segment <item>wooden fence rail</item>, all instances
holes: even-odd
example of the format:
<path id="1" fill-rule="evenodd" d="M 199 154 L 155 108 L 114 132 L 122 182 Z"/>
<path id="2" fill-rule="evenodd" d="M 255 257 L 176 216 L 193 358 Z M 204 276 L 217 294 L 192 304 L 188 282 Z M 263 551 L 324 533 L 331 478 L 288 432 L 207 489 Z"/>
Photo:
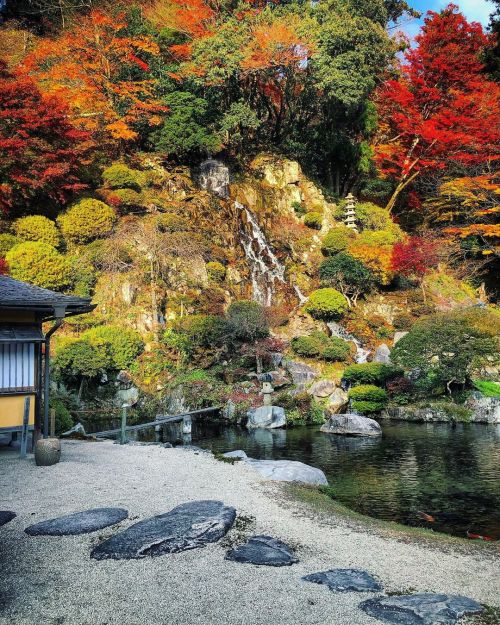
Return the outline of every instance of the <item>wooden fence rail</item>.
<path id="1" fill-rule="evenodd" d="M 202 414 L 217 412 L 221 410 L 222 406 L 215 406 L 170 416 L 162 417 L 150 422 L 127 426 L 125 427 L 125 431 L 136 431 L 169 423 L 173 423 L 178 421 L 182 421 L 184 418 Z M 96 437 L 107 437 L 120 434 L 122 430 L 120 427 L 115 429 L 98 432 L 90 432 L 90 434 Z"/>

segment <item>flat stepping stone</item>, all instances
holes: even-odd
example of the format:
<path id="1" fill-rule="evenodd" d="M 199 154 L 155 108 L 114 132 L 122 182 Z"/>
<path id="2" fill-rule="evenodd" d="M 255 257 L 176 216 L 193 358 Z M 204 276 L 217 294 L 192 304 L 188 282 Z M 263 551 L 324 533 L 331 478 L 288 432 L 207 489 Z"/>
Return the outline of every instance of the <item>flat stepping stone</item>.
<path id="1" fill-rule="evenodd" d="M 16 513 L 15 513 L 11 511 L 0 511 L 0 527 L 4 525 L 9 522 L 16 517 Z"/>
<path id="2" fill-rule="evenodd" d="M 331 591 L 338 592 L 378 592 L 383 590 L 382 585 L 367 571 L 355 569 L 334 569 L 323 572 L 314 573 L 303 577 L 302 579 L 313 583 L 326 585 Z"/>
<path id="3" fill-rule="evenodd" d="M 289 566 L 300 561 L 295 556 L 291 548 L 280 540 L 267 536 L 254 536 L 241 546 L 228 552 L 225 557 L 228 560 L 243 563 L 249 563 L 257 565 L 278 566 Z"/>
<path id="4" fill-rule="evenodd" d="M 99 560 L 106 559 L 136 559 L 148 556 L 158 556 L 203 547 L 208 543 L 216 542 L 226 534 L 233 524 L 236 517 L 236 510 L 232 507 L 226 506 L 220 501 L 207 500 L 190 502 L 181 505 L 168 512 L 139 522 L 98 545 L 91 553 L 91 557 Z"/>
<path id="5" fill-rule="evenodd" d="M 128 514 L 127 510 L 120 508 L 96 508 L 67 515 L 35 524 L 30 526 L 25 529 L 26 533 L 33 536 L 41 535 L 56 536 L 85 534 L 93 532 L 120 522 L 127 518 Z"/>
<path id="6" fill-rule="evenodd" d="M 423 593 L 421 594 L 381 597 L 362 602 L 359 607 L 369 615 L 388 623 L 399 625 L 455 625 L 460 618 L 468 614 L 480 613 L 484 609 L 482 605 L 475 601 L 466 597 L 442 594 Z"/>

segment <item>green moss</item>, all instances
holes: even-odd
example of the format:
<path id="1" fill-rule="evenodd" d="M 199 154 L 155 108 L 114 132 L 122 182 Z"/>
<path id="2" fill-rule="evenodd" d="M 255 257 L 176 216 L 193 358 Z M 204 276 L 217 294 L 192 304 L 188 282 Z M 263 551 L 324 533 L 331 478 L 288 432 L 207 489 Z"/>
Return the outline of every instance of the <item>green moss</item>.
<path id="1" fill-rule="evenodd" d="M 214 452 L 213 455 L 214 459 L 218 461 L 232 465 L 233 465 L 238 462 L 241 461 L 241 458 L 233 457 L 225 457 L 222 452 Z"/>
<path id="2" fill-rule="evenodd" d="M 489 397 L 496 398 L 500 398 L 500 384 L 496 382 L 492 381 L 482 380 L 474 380 L 473 383 L 476 389 L 480 391 L 484 396 Z"/>

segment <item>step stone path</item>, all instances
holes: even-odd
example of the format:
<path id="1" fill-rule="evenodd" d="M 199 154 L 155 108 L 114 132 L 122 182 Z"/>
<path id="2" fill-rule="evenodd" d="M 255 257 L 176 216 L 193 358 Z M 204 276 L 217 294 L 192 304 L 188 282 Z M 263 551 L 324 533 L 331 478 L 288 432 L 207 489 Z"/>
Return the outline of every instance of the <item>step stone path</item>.
<path id="1" fill-rule="evenodd" d="M 128 511 L 122 508 L 97 508 L 71 514 L 45 521 L 37 523 L 26 528 L 25 531 L 28 535 L 35 536 L 40 535 L 55 536 L 74 535 L 90 533 L 109 526 L 114 525 L 122 521 L 128 517 Z"/>
<path id="2" fill-rule="evenodd" d="M 3 524 L 4 525 L 12 520 L 16 517 L 16 513 L 15 513 L 11 511 L 1 511 L 0 509 L 0 528 Z"/>
<path id="3" fill-rule="evenodd" d="M 250 538 L 246 543 L 235 549 L 228 551 L 225 558 L 236 562 L 270 566 L 289 566 L 300 561 L 295 556 L 291 548 L 281 541 L 272 537 L 259 535 Z"/>
<path id="4" fill-rule="evenodd" d="M 326 571 L 310 574 L 301 579 L 318 584 L 325 584 L 331 591 L 338 592 L 378 592 L 383 590 L 382 585 L 367 571 L 356 569 L 334 569 Z"/>
<path id="5" fill-rule="evenodd" d="M 99 560 L 106 559 L 134 559 L 150 556 L 157 556 L 202 547 L 209 543 L 216 542 L 226 534 L 232 526 L 236 517 L 236 510 L 232 507 L 226 506 L 220 501 L 207 500 L 190 502 L 181 505 L 166 513 L 139 522 L 119 533 L 97 546 L 91 553 L 91 557 Z"/>
<path id="6" fill-rule="evenodd" d="M 474 600 L 460 596 L 426 593 L 421 594 L 380 597 L 362 602 L 359 607 L 369 615 L 388 623 L 399 625 L 455 625 L 462 616 L 479 613 L 484 610 L 483 606 Z"/>
<path id="7" fill-rule="evenodd" d="M 96 547 L 90 557 L 97 559 L 134 559 L 171 553 L 203 547 L 222 538 L 232 526 L 236 517 L 236 510 L 220 501 L 189 501 L 164 514 L 145 519 L 116 534 Z M 360 603 L 359 608 L 376 619 L 395 625 L 455 625 L 464 615 L 481 613 L 485 608 L 474 600 L 461 596 L 426 593 L 409 595 L 379 596 Z M 117 523 L 128 517 L 128 511 L 120 508 L 97 508 L 38 523 L 28 527 L 25 532 L 31 536 L 44 535 L 59 536 L 92 532 Z M 278 539 L 268 536 L 252 536 L 245 544 L 227 552 L 225 558 L 234 562 L 273 566 L 289 566 L 299 561 L 290 547 Z M 333 592 L 378 592 L 383 590 L 382 585 L 367 571 L 356 569 L 332 569 L 303 576 L 304 581 L 325 585 Z M 16 517 L 16 513 L 9 511 L 0 511 L 0 527 Z"/>

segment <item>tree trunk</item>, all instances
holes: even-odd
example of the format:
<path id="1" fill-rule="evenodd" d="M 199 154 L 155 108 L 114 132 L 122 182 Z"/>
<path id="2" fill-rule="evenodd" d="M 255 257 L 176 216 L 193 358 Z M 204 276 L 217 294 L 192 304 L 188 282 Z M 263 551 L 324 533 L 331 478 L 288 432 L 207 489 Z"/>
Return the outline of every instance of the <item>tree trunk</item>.
<path id="1" fill-rule="evenodd" d="M 400 182 L 396 188 L 388 203 L 386 208 L 390 214 L 395 206 L 398 198 L 401 193 L 408 185 L 412 183 L 414 179 L 421 173 L 417 171 L 408 178 Z"/>

